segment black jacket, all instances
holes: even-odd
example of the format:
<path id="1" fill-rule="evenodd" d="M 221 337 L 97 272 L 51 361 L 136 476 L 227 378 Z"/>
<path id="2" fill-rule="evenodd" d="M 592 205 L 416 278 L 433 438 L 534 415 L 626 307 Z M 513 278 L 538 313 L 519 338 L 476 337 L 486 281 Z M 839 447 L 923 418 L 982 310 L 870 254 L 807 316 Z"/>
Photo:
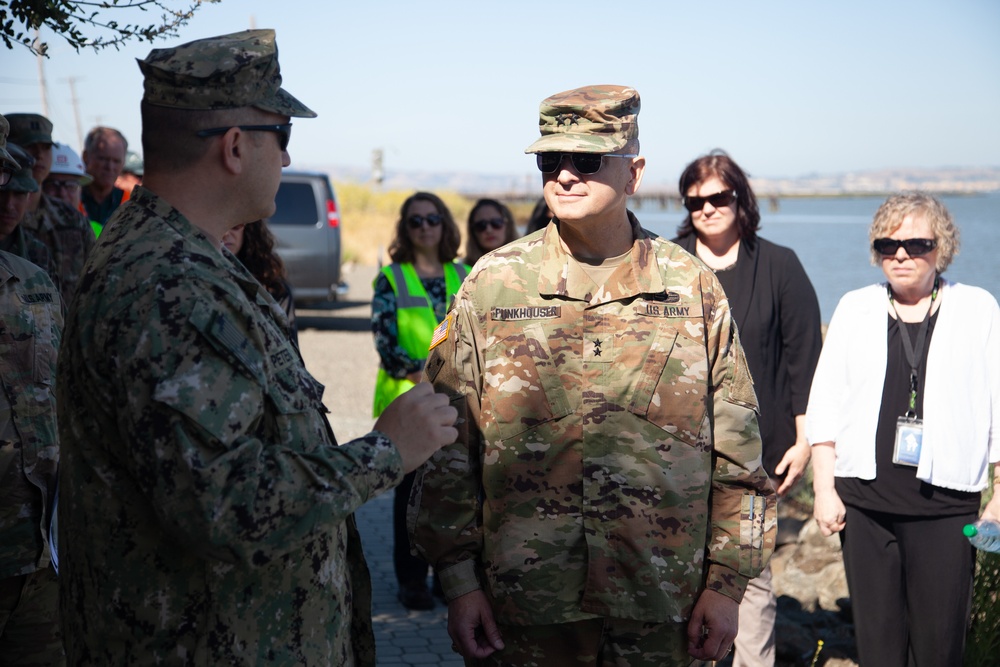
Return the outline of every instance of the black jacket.
<path id="1" fill-rule="evenodd" d="M 775 477 L 774 469 L 795 441 L 794 415 L 805 414 L 811 382 L 822 345 L 820 310 L 816 294 L 807 275 L 794 251 L 757 237 L 751 249 L 746 242 L 741 244 L 733 275 L 724 284 L 752 376 L 761 412 L 759 423 L 762 437 L 764 466 L 770 476 Z M 691 254 L 695 254 L 695 234 L 674 240 Z"/>

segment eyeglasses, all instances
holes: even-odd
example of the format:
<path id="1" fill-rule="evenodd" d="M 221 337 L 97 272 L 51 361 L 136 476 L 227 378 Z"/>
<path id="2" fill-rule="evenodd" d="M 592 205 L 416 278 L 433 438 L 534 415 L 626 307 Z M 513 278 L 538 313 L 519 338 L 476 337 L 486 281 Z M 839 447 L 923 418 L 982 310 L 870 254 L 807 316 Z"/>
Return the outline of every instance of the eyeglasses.
<path id="1" fill-rule="evenodd" d="M 707 200 L 715 208 L 729 206 L 737 199 L 737 194 L 735 190 L 727 190 L 711 195 L 702 197 L 696 196 L 685 196 L 683 202 L 685 208 L 692 213 L 703 210 L 704 205 Z"/>
<path id="2" fill-rule="evenodd" d="M 42 187 L 47 191 L 58 191 L 60 190 L 73 191 L 80 188 L 81 186 L 80 182 L 75 180 L 67 180 L 60 179 L 56 180 L 45 180 Z"/>
<path id="3" fill-rule="evenodd" d="M 279 135 L 280 150 L 286 151 L 290 141 L 290 137 L 292 126 L 291 122 L 286 124 L 264 125 L 242 125 L 212 128 L 201 130 L 196 133 L 198 137 L 206 137 L 224 134 L 234 127 L 236 127 L 244 131 L 252 131 L 273 132 Z"/>
<path id="4" fill-rule="evenodd" d="M 13 173 L 12 171 L 4 170 L 0 170 L 0 187 L 5 186 L 8 184 L 12 177 Z"/>
<path id="5" fill-rule="evenodd" d="M 874 240 L 872 244 L 874 250 L 881 255 L 886 256 L 894 256 L 900 247 L 904 249 L 909 257 L 915 257 L 924 255 L 932 251 L 937 247 L 937 243 L 935 239 L 914 238 L 901 240 L 886 238 L 880 238 Z"/>
<path id="6" fill-rule="evenodd" d="M 412 229 L 418 229 L 426 225 L 433 228 L 441 225 L 443 221 L 443 217 L 438 214 L 430 214 L 426 216 L 416 215 L 411 215 L 407 220 L 408 226 Z"/>
<path id="7" fill-rule="evenodd" d="M 491 219 L 474 221 L 472 224 L 473 229 L 477 234 L 486 231 L 487 227 L 491 227 L 496 230 L 504 229 L 505 221 L 501 218 L 495 218 Z"/>
<path id="8" fill-rule="evenodd" d="M 638 154 L 605 154 L 569 152 L 565 153 L 559 152 L 536 153 L 536 161 L 538 169 L 545 174 L 553 173 L 558 170 L 564 158 L 569 157 L 576 171 L 583 175 L 590 175 L 596 173 L 602 168 L 603 158 L 608 157 L 631 158 L 638 157 Z"/>

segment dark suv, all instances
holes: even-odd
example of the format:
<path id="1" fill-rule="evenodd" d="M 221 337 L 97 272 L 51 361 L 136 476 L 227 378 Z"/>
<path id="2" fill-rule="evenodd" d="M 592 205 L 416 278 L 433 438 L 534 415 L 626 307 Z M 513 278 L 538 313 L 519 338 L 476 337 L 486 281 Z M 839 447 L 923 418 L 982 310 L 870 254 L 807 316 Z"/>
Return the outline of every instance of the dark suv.
<path id="1" fill-rule="evenodd" d="M 341 280 L 341 252 L 340 215 L 333 188 L 326 174 L 318 172 L 286 171 L 282 172 L 282 179 L 276 198 L 276 213 L 267 221 L 276 241 L 276 250 L 286 267 L 297 305 L 337 300 L 347 293 L 347 286 Z"/>

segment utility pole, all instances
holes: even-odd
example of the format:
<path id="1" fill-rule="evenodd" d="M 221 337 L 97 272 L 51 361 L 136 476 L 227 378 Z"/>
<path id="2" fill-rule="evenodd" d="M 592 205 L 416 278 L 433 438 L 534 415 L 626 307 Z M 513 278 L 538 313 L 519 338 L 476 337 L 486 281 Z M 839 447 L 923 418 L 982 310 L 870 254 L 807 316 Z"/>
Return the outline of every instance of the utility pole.
<path id="1" fill-rule="evenodd" d="M 77 148 L 82 151 L 83 147 L 83 140 L 82 127 L 80 117 L 78 99 L 75 90 L 75 82 L 80 77 L 70 77 L 64 80 L 67 81 L 69 85 L 71 93 L 71 101 L 73 109 L 78 143 L 77 144 Z"/>
<path id="2" fill-rule="evenodd" d="M 371 176 L 372 180 L 376 186 L 381 186 L 384 179 L 384 152 L 382 148 L 373 149 L 372 156 L 372 172 Z"/>
<path id="3" fill-rule="evenodd" d="M 44 58 L 41 54 L 36 56 L 41 97 L 42 115 L 49 118 L 49 113 L 46 84 L 43 64 Z M 37 48 L 40 43 L 40 31 L 36 27 L 34 46 Z"/>

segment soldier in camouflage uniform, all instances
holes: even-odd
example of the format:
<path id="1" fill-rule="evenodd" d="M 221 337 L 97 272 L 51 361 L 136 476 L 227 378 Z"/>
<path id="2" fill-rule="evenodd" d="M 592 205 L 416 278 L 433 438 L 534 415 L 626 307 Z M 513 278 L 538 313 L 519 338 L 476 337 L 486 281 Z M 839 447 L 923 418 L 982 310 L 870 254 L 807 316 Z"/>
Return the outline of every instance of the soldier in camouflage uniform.
<path id="1" fill-rule="evenodd" d="M 9 181 L 0 190 L 0 249 L 27 260 L 43 269 L 58 287 L 58 281 L 49 250 L 34 234 L 26 229 L 23 223 L 26 218 L 31 196 L 39 191 L 39 184 L 33 177 L 32 170 L 34 158 L 17 145 L 10 143 L 6 148 L 20 166 L 12 175 Z"/>
<path id="2" fill-rule="evenodd" d="M 233 227 L 272 215 L 282 167 L 288 165 L 289 118 L 316 115 L 282 89 L 273 30 L 252 30 L 152 51 L 140 64 L 146 80 L 142 105 L 145 182 L 115 214 L 96 244 L 68 315 L 64 346 L 60 352 L 58 393 L 65 406 L 59 425 L 64 454 L 60 470 L 61 602 L 68 662 L 73 665 L 375 665 L 369 580 L 352 514 L 363 502 L 395 486 L 435 449 L 454 440 L 456 411 L 426 383 L 391 405 L 368 435 L 338 447 L 324 413 L 323 389 L 304 368 L 281 308 L 219 241 Z"/>
<path id="3" fill-rule="evenodd" d="M 724 657 L 736 636 L 737 609 L 748 579 L 759 574 L 772 549 L 775 513 L 770 486 L 763 470 L 754 391 L 724 293 L 711 270 L 676 245 L 646 233 L 626 206 L 626 198 L 638 189 L 646 161 L 637 155 L 639 96 L 633 88 L 596 86 L 559 93 L 541 103 L 541 138 L 526 150 L 537 155 L 546 201 L 555 218 L 546 228 L 484 256 L 462 286 L 450 315 L 437 330 L 424 373 L 437 389 L 449 394 L 465 421 L 456 444 L 440 450 L 419 470 L 409 515 L 415 545 L 438 570 L 449 605 L 449 633 L 469 665 L 676 665 Z"/>
<path id="4" fill-rule="evenodd" d="M 60 287 L 64 304 L 69 304 L 89 253 L 95 242 L 94 232 L 85 216 L 68 204 L 39 190 L 29 197 L 28 213 L 22 222 L 23 226 L 45 244 L 51 257 L 55 277 Z M 37 114 L 19 113 L 6 115 L 11 126 L 10 141 L 21 146 L 34 157 L 35 163 L 32 169 L 32 176 L 40 185 L 48 178 L 52 165 L 53 145 L 52 134 L 53 124 L 45 117 Z"/>
<path id="5" fill-rule="evenodd" d="M 65 664 L 59 627 L 58 583 L 50 561 L 49 528 L 52 516 L 58 460 L 55 400 L 53 385 L 62 326 L 59 292 L 43 270 L 19 257 L 0 251 L 0 430 L 0 663 L 6 666 L 34 665 L 47 667 Z M 0 115 L 0 162 L 5 170 L 19 166 L 5 147 L 6 121 Z"/>

